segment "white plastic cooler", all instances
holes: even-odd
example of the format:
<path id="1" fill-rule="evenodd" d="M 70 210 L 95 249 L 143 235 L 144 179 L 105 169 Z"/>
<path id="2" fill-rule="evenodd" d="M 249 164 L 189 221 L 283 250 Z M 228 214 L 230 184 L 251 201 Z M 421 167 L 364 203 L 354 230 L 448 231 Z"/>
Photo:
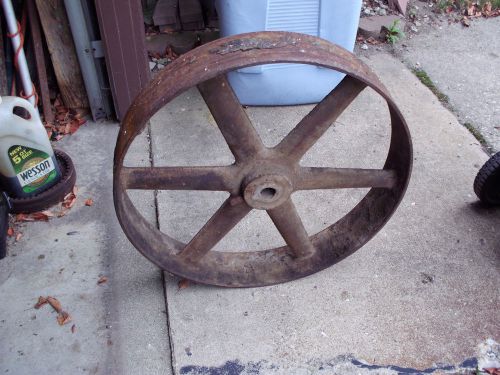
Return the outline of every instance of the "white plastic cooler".
<path id="1" fill-rule="evenodd" d="M 286 31 L 297 32 L 321 37 L 352 51 L 354 46 L 361 7 L 361 0 L 216 0 L 220 23 L 221 35 L 225 36 L 256 31 Z M 247 105 L 292 105 L 318 102 L 332 90 L 343 78 L 344 74 L 320 67 L 298 64 L 282 64 L 269 64 L 241 69 L 228 74 L 228 78 L 241 103 Z"/>

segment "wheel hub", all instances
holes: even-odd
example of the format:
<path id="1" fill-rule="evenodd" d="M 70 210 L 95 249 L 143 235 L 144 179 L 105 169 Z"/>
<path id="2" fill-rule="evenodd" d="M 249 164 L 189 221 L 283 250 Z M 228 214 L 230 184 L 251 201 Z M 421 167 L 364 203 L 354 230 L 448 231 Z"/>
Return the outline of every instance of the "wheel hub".
<path id="1" fill-rule="evenodd" d="M 251 180 L 245 187 L 243 192 L 243 196 L 247 204 L 251 207 L 257 209 L 266 210 L 276 208 L 288 200 L 293 190 L 291 182 L 287 177 L 280 175 L 264 175 Z"/>

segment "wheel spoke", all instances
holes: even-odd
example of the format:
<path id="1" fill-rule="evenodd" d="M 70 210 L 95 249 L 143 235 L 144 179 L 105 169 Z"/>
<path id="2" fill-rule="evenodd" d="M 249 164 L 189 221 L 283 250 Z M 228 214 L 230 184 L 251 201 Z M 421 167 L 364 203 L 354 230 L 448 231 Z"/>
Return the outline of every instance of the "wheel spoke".
<path id="1" fill-rule="evenodd" d="M 192 262 L 197 262 L 208 252 L 241 220 L 252 210 L 241 197 L 230 196 L 217 211 L 192 239 L 180 253 L 181 257 Z"/>
<path id="2" fill-rule="evenodd" d="M 233 166 L 226 166 L 224 167 L 124 167 L 122 170 L 122 177 L 125 182 L 125 188 L 130 189 L 159 190 L 196 190 L 219 191 L 227 191 L 232 192 L 238 190 L 237 169 Z"/>
<path id="3" fill-rule="evenodd" d="M 299 171 L 297 180 L 295 182 L 295 190 L 325 189 L 358 188 L 367 188 L 371 187 L 382 188 L 390 188 L 394 187 L 397 181 L 397 176 L 395 170 L 362 169 L 340 168 L 301 167 Z"/>
<path id="4" fill-rule="evenodd" d="M 305 229 L 301 219 L 290 197 L 285 203 L 280 206 L 267 211 L 270 217 L 283 238 L 294 254 L 297 258 L 310 257 L 315 251 L 313 246 Z"/>
<path id="5" fill-rule="evenodd" d="M 348 76 L 346 76 L 340 84 L 333 90 L 317 105 L 313 109 L 309 114 L 304 117 L 294 129 L 274 148 L 279 152 L 290 157 L 295 161 L 300 161 L 301 157 L 306 153 L 359 94 L 366 86 L 365 84 Z"/>
<path id="6" fill-rule="evenodd" d="M 216 122 L 230 149 L 237 161 L 242 160 L 262 152 L 265 148 L 257 132 L 253 126 L 248 116 L 238 100 L 229 83 L 225 76 L 221 75 L 199 84 L 198 88 L 201 94 Z"/>

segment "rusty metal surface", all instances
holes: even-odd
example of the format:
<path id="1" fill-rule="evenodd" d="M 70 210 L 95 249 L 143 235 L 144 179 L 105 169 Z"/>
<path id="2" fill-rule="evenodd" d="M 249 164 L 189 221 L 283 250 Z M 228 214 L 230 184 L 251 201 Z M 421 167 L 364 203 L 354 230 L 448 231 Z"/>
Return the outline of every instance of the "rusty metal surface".
<path id="1" fill-rule="evenodd" d="M 411 139 L 404 119 L 383 85 L 369 68 L 347 51 L 324 40 L 307 35 L 282 32 L 263 32 L 238 35 L 214 41 L 185 54 L 162 71 L 136 98 L 126 116 L 119 134 L 115 150 L 113 191 L 116 213 L 126 235 L 139 251 L 158 266 L 174 274 L 202 283 L 233 287 L 261 286 L 284 282 L 309 275 L 330 266 L 356 251 L 378 232 L 395 211 L 405 192 L 411 172 L 412 158 Z M 225 72 L 253 65 L 279 62 L 306 63 L 345 72 L 347 77 L 321 102 L 274 148 L 265 147 L 225 77 Z M 162 107 L 185 90 L 197 85 L 235 159 L 234 165 L 213 167 L 174 167 L 146 168 L 124 167 L 123 162 L 128 149 L 135 137 L 142 132 L 149 119 Z M 299 160 L 366 86 L 371 87 L 387 101 L 391 119 L 391 140 L 387 158 L 383 170 L 301 167 Z M 142 217 L 129 198 L 126 189 L 214 190 L 227 191 L 231 195 L 187 245 L 163 233 Z M 308 235 L 290 196 L 296 190 L 350 188 L 372 187 L 366 196 L 346 215 L 335 223 L 313 236 Z M 260 251 L 210 251 L 251 209 L 265 209 L 288 246 Z"/>

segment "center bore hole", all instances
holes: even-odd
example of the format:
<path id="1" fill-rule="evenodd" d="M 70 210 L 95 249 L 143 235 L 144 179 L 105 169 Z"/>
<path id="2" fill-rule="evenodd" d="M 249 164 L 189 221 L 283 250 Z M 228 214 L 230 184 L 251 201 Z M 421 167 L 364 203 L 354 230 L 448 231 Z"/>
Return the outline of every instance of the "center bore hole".
<path id="1" fill-rule="evenodd" d="M 265 200 L 271 200 L 275 196 L 277 192 L 276 189 L 269 187 L 265 188 L 260 191 L 260 196 Z"/>

